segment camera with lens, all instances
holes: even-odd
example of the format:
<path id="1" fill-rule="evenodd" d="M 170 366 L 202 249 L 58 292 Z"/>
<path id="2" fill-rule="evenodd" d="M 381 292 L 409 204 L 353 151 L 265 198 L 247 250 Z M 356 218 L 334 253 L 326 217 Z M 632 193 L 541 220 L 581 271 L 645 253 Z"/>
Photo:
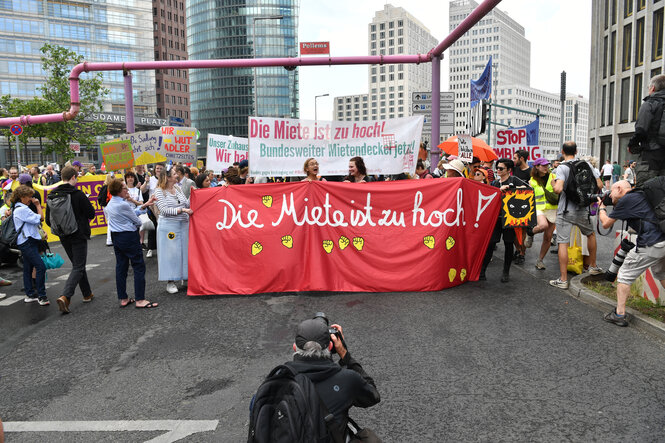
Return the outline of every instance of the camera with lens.
<path id="1" fill-rule="evenodd" d="M 635 144 L 637 145 L 630 146 L 629 144 L 628 149 L 628 150 L 631 154 L 635 155 L 639 155 L 642 151 L 642 148 L 640 144 Z"/>
<path id="2" fill-rule="evenodd" d="M 595 202 L 599 198 L 600 198 L 603 205 L 605 206 L 609 206 L 613 204 L 612 200 L 610 196 L 610 191 L 604 191 L 604 192 L 596 194 L 588 194 L 588 197 L 590 201 Z"/>
<path id="3" fill-rule="evenodd" d="M 627 238 L 624 238 L 621 243 L 619 251 L 615 255 L 609 268 L 605 275 L 605 279 L 610 282 L 614 282 L 617 278 L 618 272 L 630 250 L 634 248 L 636 245 Z"/>
<path id="4" fill-rule="evenodd" d="M 330 327 L 330 324 L 328 319 L 325 313 L 321 312 L 317 312 L 314 317 L 314 319 L 319 318 L 323 319 L 328 326 L 328 333 L 334 335 L 340 340 L 343 345 L 345 349 L 348 349 L 345 342 L 341 332 L 336 328 L 334 327 Z M 331 352 L 334 353 L 336 352 L 334 345 Z"/>

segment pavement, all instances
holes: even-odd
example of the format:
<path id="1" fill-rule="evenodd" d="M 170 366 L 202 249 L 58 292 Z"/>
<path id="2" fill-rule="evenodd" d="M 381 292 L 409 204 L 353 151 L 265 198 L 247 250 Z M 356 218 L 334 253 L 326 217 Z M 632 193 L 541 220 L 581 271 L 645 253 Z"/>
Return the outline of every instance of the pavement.
<path id="1" fill-rule="evenodd" d="M 604 312 L 578 298 L 580 294 L 551 287 L 546 281 L 556 277 L 555 255 L 547 255 L 545 271 L 535 269 L 534 249 L 529 250 L 526 264 L 512 267 L 510 283 L 500 284 L 502 245 L 488 270 L 488 281 L 471 282 L 444 291 L 401 293 L 297 293 L 232 296 L 186 297 L 183 292 L 167 294 L 163 282 L 157 282 L 155 259 L 147 259 L 147 297 L 161 304 L 153 310 L 118 309 L 115 293 L 113 252 L 99 236 L 89 243 L 90 278 L 96 295 L 94 302 L 84 305 L 76 294 L 70 315 L 60 315 L 55 304 L 47 308 L 19 303 L 0 307 L 0 416 L 6 425 L 8 442 L 133 442 L 150 441 L 235 442 L 247 440 L 248 404 L 264 376 L 275 366 L 290 359 L 295 325 L 321 310 L 332 320 L 342 325 L 350 351 L 375 380 L 383 401 L 370 409 L 351 408 L 351 417 L 376 431 L 385 442 L 501 441 L 660 441 L 665 433 L 665 388 L 661 375 L 665 362 L 665 342 L 637 327 L 619 328 L 602 320 Z M 49 296 L 54 303 L 68 269 L 68 263 L 58 271 L 49 271 Z M 0 274 L 16 282 L 5 290 L 10 297 L 20 295 L 21 284 L 11 270 L 2 268 Z M 599 266 L 607 267 L 612 251 L 600 253 Z"/>

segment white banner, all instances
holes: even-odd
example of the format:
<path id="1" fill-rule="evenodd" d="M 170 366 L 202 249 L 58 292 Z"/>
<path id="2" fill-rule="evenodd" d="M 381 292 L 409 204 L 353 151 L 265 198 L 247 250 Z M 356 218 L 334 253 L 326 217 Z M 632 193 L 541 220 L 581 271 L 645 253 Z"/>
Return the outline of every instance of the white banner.
<path id="1" fill-rule="evenodd" d="M 501 158 L 513 158 L 515 151 L 520 150 L 527 150 L 529 154 L 528 160 L 533 160 L 545 156 L 539 144 L 539 118 L 527 125 L 522 127 L 505 129 L 497 131 L 496 139 L 496 143 L 494 147 L 494 152 Z"/>
<path id="2" fill-rule="evenodd" d="M 214 134 L 208 134 L 207 151 L 207 169 L 212 170 L 217 174 L 221 174 L 222 170 L 229 167 L 234 163 L 248 158 L 248 139 L 230 136 L 226 136 Z"/>
<path id="3" fill-rule="evenodd" d="M 422 115 L 404 118 L 356 122 L 299 120 L 253 117 L 249 117 L 249 158 L 250 176 L 304 176 L 303 165 L 308 158 L 315 158 L 319 161 L 321 175 L 348 175 L 348 165 L 350 158 L 357 156 L 363 157 L 368 174 L 384 175 L 415 172 L 415 163 L 421 138 L 423 119 Z"/>

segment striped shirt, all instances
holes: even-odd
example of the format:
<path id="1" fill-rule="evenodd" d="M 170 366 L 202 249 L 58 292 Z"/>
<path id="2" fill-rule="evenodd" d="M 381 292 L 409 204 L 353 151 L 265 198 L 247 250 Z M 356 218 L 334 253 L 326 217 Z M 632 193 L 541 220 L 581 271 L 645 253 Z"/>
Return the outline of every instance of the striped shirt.
<path id="1" fill-rule="evenodd" d="M 178 208 L 189 208 L 190 204 L 189 200 L 183 193 L 179 186 L 174 186 L 174 195 L 158 186 L 153 193 L 157 196 L 157 200 L 156 204 L 160 212 L 160 217 L 168 217 L 173 220 L 188 221 L 189 215 L 185 213 L 178 213 Z"/>

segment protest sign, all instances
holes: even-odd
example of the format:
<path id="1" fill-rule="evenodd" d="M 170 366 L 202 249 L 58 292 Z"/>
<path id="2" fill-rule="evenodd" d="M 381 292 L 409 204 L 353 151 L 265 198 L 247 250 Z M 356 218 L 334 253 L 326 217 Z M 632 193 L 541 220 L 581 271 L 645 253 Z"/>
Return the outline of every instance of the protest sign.
<path id="1" fill-rule="evenodd" d="M 494 149 L 499 158 L 513 158 L 515 151 L 520 150 L 526 150 L 530 153 L 528 160 L 534 160 L 544 155 L 539 144 L 539 119 L 537 119 L 528 125 L 522 127 L 505 129 L 497 131 L 496 142 Z"/>
<path id="2" fill-rule="evenodd" d="M 457 138 L 458 140 L 458 158 L 463 161 L 471 163 L 473 159 L 473 149 L 471 136 L 468 134 L 458 134 Z"/>
<path id="3" fill-rule="evenodd" d="M 164 155 L 162 143 L 163 137 L 160 129 L 151 131 L 139 132 L 126 135 L 122 137 L 130 140 L 135 160 L 135 165 L 143 165 L 164 162 L 167 160 Z"/>
<path id="4" fill-rule="evenodd" d="M 104 162 L 107 170 L 110 171 L 115 171 L 133 167 L 134 163 L 134 159 L 132 147 L 130 140 L 116 140 L 114 141 L 108 142 L 101 144 L 101 148 Z"/>
<path id="5" fill-rule="evenodd" d="M 412 116 L 403 118 L 361 122 L 321 121 L 249 117 L 249 158 L 250 176 L 293 176 L 304 175 L 303 168 L 304 162 L 309 158 L 315 158 L 319 161 L 321 175 L 347 175 L 349 159 L 356 156 L 362 156 L 369 174 L 398 174 L 403 172 L 414 173 L 423 124 L 423 116 Z"/>
<path id="6" fill-rule="evenodd" d="M 162 136 L 163 153 L 167 161 L 192 164 L 196 162 L 196 154 L 197 130 L 192 127 L 184 127 L 166 126 L 160 128 Z"/>
<path id="7" fill-rule="evenodd" d="M 82 176 L 78 178 L 76 187 L 82 191 L 87 196 L 95 210 L 95 217 L 90 222 L 91 234 L 94 235 L 106 234 L 107 224 L 102 207 L 98 203 L 98 194 L 106 179 L 106 175 L 92 175 L 88 176 Z M 49 186 L 42 186 L 37 184 L 33 184 L 33 188 L 40 195 L 44 211 L 46 211 L 46 199 L 49 193 L 60 185 L 62 182 Z M 59 237 L 54 235 L 47 224 L 43 223 L 42 225 L 48 236 L 47 241 L 59 241 Z"/>
<path id="8" fill-rule="evenodd" d="M 501 201 L 500 190 L 467 179 L 451 178 L 444 180 L 412 180 L 358 184 L 327 182 L 272 183 L 248 186 L 219 187 L 192 191 L 191 202 L 194 213 L 190 220 L 190 243 L 198 246 L 189 249 L 189 295 L 220 294 L 247 294 L 294 291 L 436 291 L 478 278 L 486 248 L 498 217 Z"/>
<path id="9" fill-rule="evenodd" d="M 248 158 L 248 139 L 235 137 L 212 134 L 208 134 L 207 157 L 207 165 L 208 169 L 212 170 L 219 175 L 225 167 L 226 168 L 232 164 Z"/>

